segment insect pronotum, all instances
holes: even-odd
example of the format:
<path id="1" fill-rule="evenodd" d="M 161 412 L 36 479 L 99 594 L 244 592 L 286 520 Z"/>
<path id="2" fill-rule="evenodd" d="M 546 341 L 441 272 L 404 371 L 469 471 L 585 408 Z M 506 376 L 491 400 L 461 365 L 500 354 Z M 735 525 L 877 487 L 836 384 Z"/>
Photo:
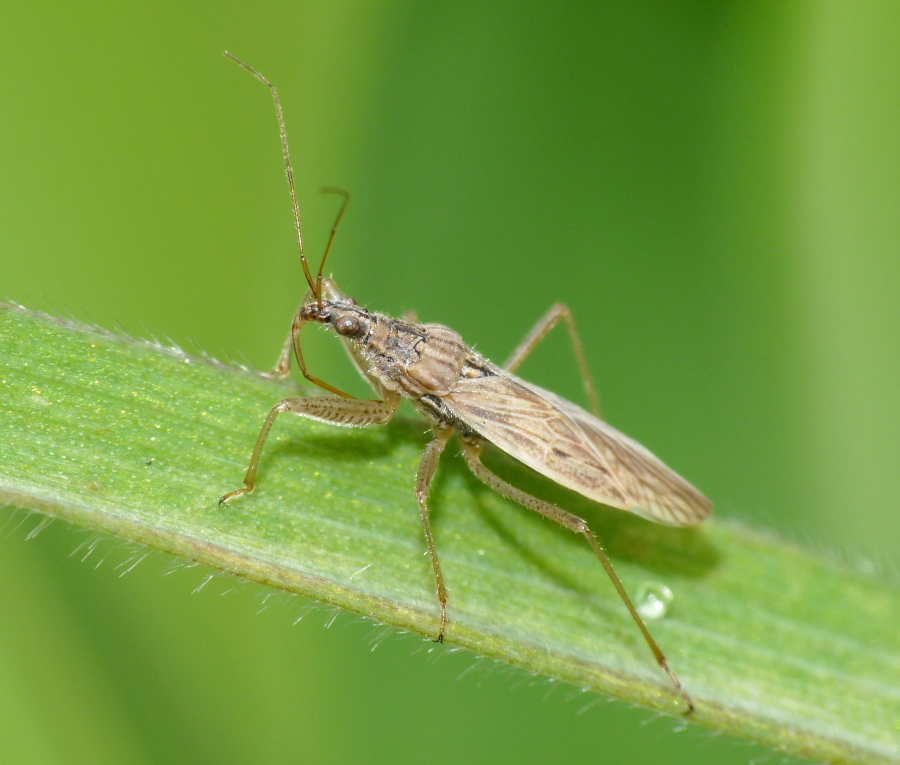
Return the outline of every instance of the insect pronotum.
<path id="1" fill-rule="evenodd" d="M 347 191 L 325 188 L 344 197 L 314 279 L 304 252 L 300 218 L 282 109 L 275 87 L 260 73 L 226 51 L 225 55 L 244 68 L 269 88 L 274 100 L 294 215 L 300 258 L 308 290 L 292 322 L 291 331 L 273 374 L 283 378 L 289 374 L 292 354 L 306 379 L 329 392 L 330 396 L 285 398 L 272 409 L 262 425 L 241 488 L 222 496 L 221 504 L 254 490 L 259 462 L 269 432 L 279 414 L 289 413 L 345 427 L 389 423 L 403 398 L 410 399 L 416 409 L 433 422 L 434 437 L 427 446 L 416 476 L 416 496 L 433 569 L 440 614 L 436 642 L 442 642 L 447 626 L 448 595 L 430 523 L 428 496 L 440 455 L 453 434 L 458 434 L 464 459 L 476 477 L 501 494 L 584 536 L 605 570 L 661 668 L 666 672 L 690 711 L 694 704 L 638 613 L 599 542 L 583 519 L 518 489 L 490 471 L 480 460 L 483 442 L 490 442 L 544 476 L 595 501 L 637 514 L 655 522 L 675 526 L 693 525 L 707 517 L 713 507 L 708 499 L 639 444 L 602 421 L 597 396 L 572 315 L 566 305 L 556 304 L 536 325 L 503 366 L 496 365 L 465 345 L 458 333 L 442 325 L 419 323 L 413 315 L 398 319 L 367 310 L 322 275 L 337 227 L 350 200 Z M 522 362 L 560 320 L 565 320 L 593 413 L 513 375 Z M 356 399 L 309 373 L 300 346 L 300 330 L 309 322 L 322 324 L 343 339 L 355 367 L 379 395 L 379 400 Z"/>

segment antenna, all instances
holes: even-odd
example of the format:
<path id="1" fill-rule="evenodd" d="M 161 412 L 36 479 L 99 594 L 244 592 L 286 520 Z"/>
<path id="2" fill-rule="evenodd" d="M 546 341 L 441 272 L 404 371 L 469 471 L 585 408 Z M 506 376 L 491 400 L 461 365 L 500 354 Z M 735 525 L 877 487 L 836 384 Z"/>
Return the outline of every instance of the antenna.
<path id="1" fill-rule="evenodd" d="M 284 120 L 282 107 L 275 86 L 259 72 L 230 53 L 226 51 L 222 54 L 251 73 L 255 77 L 270 89 L 275 104 L 281 139 L 284 159 L 292 204 L 297 235 L 299 252 L 302 266 L 307 283 L 321 306 L 320 288 L 321 284 L 321 266 L 318 280 L 314 281 L 304 252 L 300 217 L 294 182 L 294 178 Z M 350 195 L 346 194 L 345 202 L 338 217 L 339 221 Z M 329 241 L 329 249 L 333 238 L 336 222 Z"/>

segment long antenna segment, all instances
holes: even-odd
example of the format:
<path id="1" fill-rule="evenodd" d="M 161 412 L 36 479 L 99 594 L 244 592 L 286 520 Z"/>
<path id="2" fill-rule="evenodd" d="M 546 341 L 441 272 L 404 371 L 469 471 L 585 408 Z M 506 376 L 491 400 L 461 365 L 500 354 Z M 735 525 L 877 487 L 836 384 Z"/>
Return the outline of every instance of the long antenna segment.
<path id="1" fill-rule="evenodd" d="M 276 88 L 270 81 L 259 72 L 229 52 L 225 50 L 222 54 L 249 72 L 270 89 L 275 104 L 281 139 L 286 171 L 290 192 L 297 235 L 299 252 L 302 266 L 306 280 L 318 302 L 322 302 L 318 289 L 317 280 L 314 280 L 304 252 L 301 223 L 295 187 L 293 170 L 291 162 L 283 112 Z"/>

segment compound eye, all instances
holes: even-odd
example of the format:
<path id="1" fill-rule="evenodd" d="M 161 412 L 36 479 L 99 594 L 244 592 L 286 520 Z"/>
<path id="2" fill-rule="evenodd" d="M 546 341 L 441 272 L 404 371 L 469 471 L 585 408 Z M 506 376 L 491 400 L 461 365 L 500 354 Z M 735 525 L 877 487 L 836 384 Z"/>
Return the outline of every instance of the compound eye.
<path id="1" fill-rule="evenodd" d="M 335 328 L 338 333 L 343 336 L 348 336 L 356 334 L 359 330 L 360 325 L 358 319 L 353 316 L 344 316 L 335 321 Z"/>

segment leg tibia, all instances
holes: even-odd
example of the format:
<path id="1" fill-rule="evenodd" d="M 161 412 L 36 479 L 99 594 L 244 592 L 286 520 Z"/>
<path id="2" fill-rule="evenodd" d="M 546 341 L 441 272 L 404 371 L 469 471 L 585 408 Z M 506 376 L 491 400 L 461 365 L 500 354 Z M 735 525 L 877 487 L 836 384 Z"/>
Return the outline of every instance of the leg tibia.
<path id="1" fill-rule="evenodd" d="M 285 398 L 270 411 L 259 433 L 244 480 L 244 487 L 228 493 L 220 499 L 220 504 L 225 503 L 234 498 L 253 491 L 256 484 L 256 476 L 261 456 L 266 440 L 277 417 L 284 413 L 290 413 L 333 424 L 348 426 L 360 426 L 372 424 L 384 424 L 390 421 L 399 403 L 399 397 L 394 396 L 384 401 L 375 401 L 326 397 L 292 398 Z"/>

